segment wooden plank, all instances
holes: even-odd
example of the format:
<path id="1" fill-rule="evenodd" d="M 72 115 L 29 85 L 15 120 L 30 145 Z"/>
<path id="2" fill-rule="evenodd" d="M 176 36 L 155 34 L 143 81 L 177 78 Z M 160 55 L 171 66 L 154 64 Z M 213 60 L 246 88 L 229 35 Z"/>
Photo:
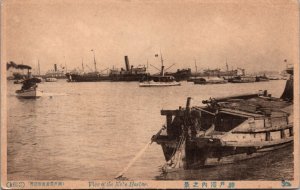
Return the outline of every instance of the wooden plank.
<path id="1" fill-rule="evenodd" d="M 193 107 L 194 110 L 201 111 L 214 116 L 215 114 L 216 116 L 216 114 L 208 111 L 200 107 Z"/>
<path id="2" fill-rule="evenodd" d="M 273 145 L 285 143 L 291 141 L 293 141 L 293 136 L 283 139 L 275 140 L 265 141 L 249 142 L 251 141 L 247 142 L 233 141 L 222 141 L 223 146 L 227 146 L 240 147 L 249 147 L 251 146 L 260 147 Z"/>
<path id="3" fill-rule="evenodd" d="M 264 116 L 260 114 L 251 113 L 238 110 L 229 109 L 225 108 L 221 108 L 223 109 L 220 109 L 220 113 L 221 112 L 229 114 L 236 115 L 242 117 L 249 117 L 260 118 Z"/>
<path id="4" fill-rule="evenodd" d="M 230 133 L 237 134 L 241 133 L 245 134 L 245 133 L 249 134 L 260 133 L 271 132 L 283 130 L 292 128 L 294 126 L 292 125 L 288 125 L 284 127 L 273 127 L 260 129 L 249 131 L 233 131 Z"/>

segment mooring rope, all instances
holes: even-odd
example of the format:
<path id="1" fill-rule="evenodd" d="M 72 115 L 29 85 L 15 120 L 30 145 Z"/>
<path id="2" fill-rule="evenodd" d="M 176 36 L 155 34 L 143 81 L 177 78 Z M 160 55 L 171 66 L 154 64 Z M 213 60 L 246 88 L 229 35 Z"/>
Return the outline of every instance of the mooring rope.
<path id="1" fill-rule="evenodd" d="M 180 147 L 183 142 L 184 138 L 184 135 L 182 135 L 179 141 L 178 142 L 178 143 L 171 156 L 171 159 L 169 160 L 171 160 L 173 156 L 174 156 L 177 151 L 177 149 L 178 151 Z"/>
<path id="2" fill-rule="evenodd" d="M 132 166 L 139 157 L 143 155 L 143 154 L 151 144 L 152 142 L 153 141 L 149 142 L 145 145 L 143 149 L 141 149 L 138 153 L 129 163 L 115 178 L 116 179 L 122 177 L 127 170 Z"/>
<path id="3" fill-rule="evenodd" d="M 128 164 L 115 178 L 116 179 L 121 178 L 128 169 L 135 163 L 137 159 L 143 155 L 143 154 L 152 143 L 160 134 L 166 127 L 164 125 L 157 133 L 157 134 L 153 136 L 155 137 L 151 139 L 151 141 L 146 144 L 136 155 Z"/>

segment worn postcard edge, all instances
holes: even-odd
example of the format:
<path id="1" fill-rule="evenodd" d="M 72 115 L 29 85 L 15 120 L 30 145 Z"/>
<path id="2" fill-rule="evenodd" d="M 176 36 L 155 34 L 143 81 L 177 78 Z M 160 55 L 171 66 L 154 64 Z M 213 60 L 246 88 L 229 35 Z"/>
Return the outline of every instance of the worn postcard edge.
<path id="1" fill-rule="evenodd" d="M 6 13 L 4 9 L 4 1 L 1 1 L 1 57 L 0 55 L 1 63 L 1 187 L 5 189 L 84 189 L 89 188 L 93 189 L 97 188 L 114 189 L 166 189 L 170 188 L 175 189 L 184 189 L 184 182 L 194 182 L 196 181 L 200 183 L 204 182 L 208 183 L 207 188 L 212 188 L 208 185 L 215 181 L 218 184 L 235 182 L 235 189 L 250 188 L 265 188 L 263 189 L 272 188 L 299 188 L 299 131 L 300 133 L 299 124 L 299 54 L 299 30 L 298 33 L 298 44 L 297 55 L 294 55 L 294 60 L 298 60 L 294 65 L 294 130 L 294 155 L 294 180 L 288 181 L 288 185 L 284 185 L 284 181 L 224 181 L 190 180 L 170 180 L 166 181 L 154 180 L 137 180 L 121 181 L 112 179 L 110 180 L 98 180 L 76 181 L 72 181 L 40 180 L 32 180 L 8 181 L 7 178 L 7 104 L 7 99 L 6 64 L 3 60 L 6 60 L 6 56 L 5 52 L 6 48 L 6 40 L 4 31 L 6 26 L 5 21 Z M 222 187 L 217 186 L 217 189 L 229 189 L 226 185 Z M 52 184 L 56 184 L 47 186 L 47 184 Z M 298 9 L 299 11 L 299 6 L 297 3 Z"/>

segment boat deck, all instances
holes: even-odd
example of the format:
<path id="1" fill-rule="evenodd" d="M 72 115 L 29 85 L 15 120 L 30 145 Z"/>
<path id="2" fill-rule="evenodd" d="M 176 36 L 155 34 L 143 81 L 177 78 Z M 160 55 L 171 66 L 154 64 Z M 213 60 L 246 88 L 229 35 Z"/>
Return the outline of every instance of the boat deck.
<path id="1" fill-rule="evenodd" d="M 283 101 L 283 100 L 277 98 L 267 97 L 254 97 L 256 98 L 252 98 L 244 100 L 229 102 L 228 101 L 220 103 L 221 107 L 226 110 L 226 108 L 231 110 L 232 113 L 234 109 L 235 110 L 239 110 L 245 112 L 252 113 L 256 115 L 258 114 L 256 113 L 270 112 L 270 113 L 274 111 L 284 112 L 288 112 L 287 107 L 291 106 L 292 102 Z"/>

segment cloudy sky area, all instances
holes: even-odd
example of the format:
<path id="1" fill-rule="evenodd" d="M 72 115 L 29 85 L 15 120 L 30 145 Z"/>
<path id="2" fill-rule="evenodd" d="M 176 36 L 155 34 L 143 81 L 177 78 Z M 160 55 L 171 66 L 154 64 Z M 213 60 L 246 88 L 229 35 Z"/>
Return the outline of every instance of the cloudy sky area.
<path id="1" fill-rule="evenodd" d="M 280 70 L 286 68 L 283 60 L 287 59 L 289 63 L 296 63 L 298 57 L 297 53 L 298 47 L 298 11 L 296 1 L 275 0 L 267 1 L 263 0 L 225 1 L 191 0 L 167 0 L 163 1 L 153 0 L 115 0 L 111 1 L 97 0 L 12 0 L 4 2 L 2 19 L 5 27 L 3 29 L 4 41 L 3 58 L 2 62 L 13 61 L 30 65 L 36 68 L 39 59 L 42 73 L 53 68 L 53 64 L 63 65 L 66 61 L 68 69 L 80 67 L 83 58 L 84 65 L 88 65 L 93 69 L 93 55 L 90 49 L 95 49 L 98 70 L 115 67 L 124 67 L 124 55 L 128 55 L 130 63 L 134 65 L 147 65 L 147 58 L 149 63 L 159 67 L 159 60 L 153 56 L 161 50 L 167 67 L 175 62 L 173 69 L 190 67 L 194 70 L 194 62 L 196 58 L 198 68 L 218 68 L 225 69 L 226 58 L 230 68 L 244 67 L 248 72 L 263 70 Z"/>

